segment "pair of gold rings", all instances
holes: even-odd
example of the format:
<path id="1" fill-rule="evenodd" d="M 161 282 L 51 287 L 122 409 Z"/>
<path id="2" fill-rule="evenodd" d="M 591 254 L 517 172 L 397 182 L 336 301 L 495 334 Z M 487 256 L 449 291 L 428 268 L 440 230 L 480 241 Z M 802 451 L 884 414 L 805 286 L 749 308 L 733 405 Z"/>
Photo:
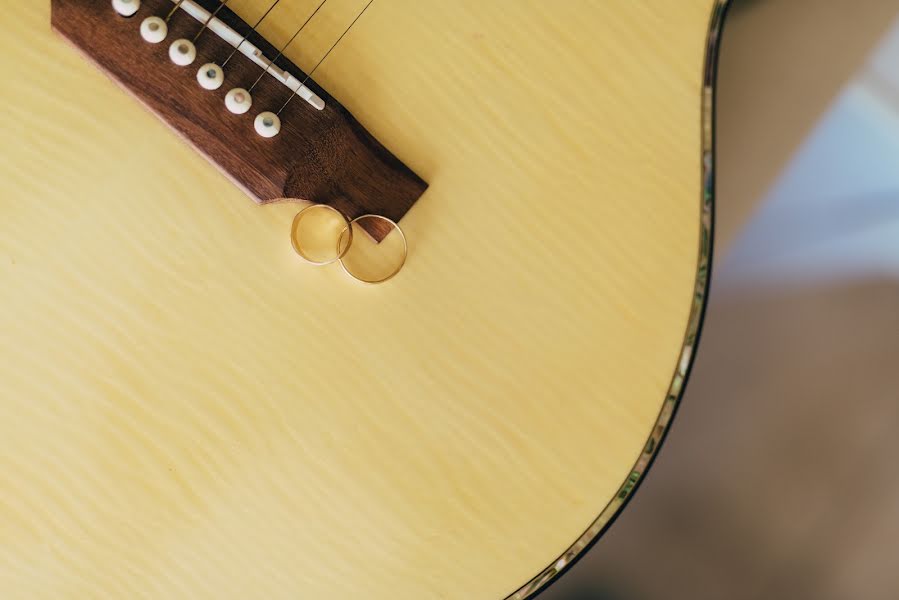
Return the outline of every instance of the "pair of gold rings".
<path id="1" fill-rule="evenodd" d="M 329 205 L 321 204 L 313 204 L 300 211 L 294 218 L 291 230 L 291 244 L 296 254 L 307 263 L 318 266 L 324 266 L 339 262 L 345 273 L 356 280 L 366 284 L 380 284 L 392 279 L 403 269 L 408 253 L 408 244 L 404 233 L 397 223 L 387 217 L 371 214 L 363 215 L 351 220 L 339 210 Z M 392 266 L 375 275 L 367 274 L 347 258 L 352 250 L 355 236 L 354 227 L 361 226 L 374 221 L 386 225 L 397 232 L 402 245 L 401 254 Z M 304 221 L 317 213 L 321 216 L 336 215 L 340 222 L 335 244 L 326 244 L 334 249 L 333 255 L 330 251 L 322 257 L 321 252 L 313 252 L 310 247 L 311 242 L 304 243 L 304 233 L 301 226 Z"/>

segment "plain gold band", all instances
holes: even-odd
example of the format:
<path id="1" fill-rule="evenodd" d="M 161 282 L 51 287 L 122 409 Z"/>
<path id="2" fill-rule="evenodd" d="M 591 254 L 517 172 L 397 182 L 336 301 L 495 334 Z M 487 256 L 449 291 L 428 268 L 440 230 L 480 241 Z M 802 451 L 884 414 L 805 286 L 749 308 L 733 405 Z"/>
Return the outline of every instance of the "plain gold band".
<path id="1" fill-rule="evenodd" d="M 306 262 L 318 266 L 325 266 L 341 260 L 349 250 L 352 245 L 353 237 L 353 233 L 352 222 L 339 210 L 329 205 L 323 204 L 312 204 L 299 212 L 294 219 L 291 230 L 291 244 L 295 252 Z M 316 261 L 309 258 L 304 251 L 298 239 L 299 226 L 304 216 L 310 212 L 319 209 L 325 209 L 335 213 L 344 221 L 345 225 L 338 238 L 338 242 L 337 255 L 332 259 L 325 261 Z M 349 232 L 349 238 L 346 248 L 341 249 L 341 242 L 347 229 Z"/>
<path id="2" fill-rule="evenodd" d="M 393 278 L 401 271 L 404 266 L 408 256 L 408 244 L 405 234 L 398 224 L 389 218 L 380 215 L 368 214 L 356 218 L 349 222 L 347 226 L 340 234 L 337 241 L 337 249 L 339 256 L 338 260 L 346 274 L 355 279 L 365 284 L 373 285 L 383 283 Z M 403 254 L 402 259 L 394 270 L 388 276 L 374 280 L 365 279 L 353 273 L 347 266 L 344 259 L 349 250 L 352 245 L 353 233 L 353 224 L 366 219 L 377 219 L 386 222 L 400 234 L 403 244 Z M 345 248 L 341 252 L 343 239 L 347 229 L 349 232 L 349 240 Z"/>

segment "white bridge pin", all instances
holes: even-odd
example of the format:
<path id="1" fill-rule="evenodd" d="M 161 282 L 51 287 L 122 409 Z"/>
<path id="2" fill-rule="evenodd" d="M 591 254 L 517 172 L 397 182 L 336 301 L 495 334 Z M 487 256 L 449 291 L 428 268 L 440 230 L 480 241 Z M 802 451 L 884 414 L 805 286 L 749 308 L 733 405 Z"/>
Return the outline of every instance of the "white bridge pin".
<path id="1" fill-rule="evenodd" d="M 222 68 L 216 64 L 212 63 L 208 63 L 199 68 L 197 75 L 197 79 L 201 87 L 209 91 L 218 90 L 224 84 L 224 72 Z"/>
<path id="2" fill-rule="evenodd" d="M 152 16 L 147 18 L 142 22 L 140 30 L 141 35 L 144 40 L 150 43 L 157 44 L 165 40 L 168 34 L 168 24 L 185 0 L 178 0 L 164 19 L 157 16 Z"/>
<path id="3" fill-rule="evenodd" d="M 142 38 L 149 43 L 158 44 L 165 40 L 168 32 L 168 27 L 166 22 L 161 17 L 153 16 L 145 19 L 141 24 L 140 31 Z"/>
<path id="4" fill-rule="evenodd" d="M 191 64 L 196 60 L 197 54 L 196 43 L 222 9 L 228 4 L 229 0 L 222 0 L 218 7 L 212 12 L 211 12 L 201 28 L 197 33 L 192 40 L 182 39 L 177 40 L 170 46 L 169 55 L 173 63 L 179 66 L 187 66 Z M 181 2 L 177 3 L 176 8 L 180 6 Z"/>
<path id="5" fill-rule="evenodd" d="M 281 129 L 281 120 L 274 112 L 263 112 L 256 117 L 254 124 L 255 130 L 261 137 L 268 138 L 272 138 L 278 135 Z"/>
<path id="6" fill-rule="evenodd" d="M 112 0 L 112 5 L 115 11 L 120 15 L 124 17 L 131 17 L 135 15 L 140 8 L 141 3 L 140 0 Z"/>
<path id="7" fill-rule="evenodd" d="M 196 60 L 197 52 L 195 44 L 189 40 L 185 39 L 180 39 L 173 42 L 169 49 L 169 56 L 172 62 L 179 66 L 187 66 L 191 64 Z"/>
<path id="8" fill-rule="evenodd" d="M 248 91 L 242 88 L 236 88 L 231 90 L 226 94 L 225 101 L 226 108 L 232 113 L 238 115 L 242 115 L 248 112 L 252 106 L 252 96 Z"/>

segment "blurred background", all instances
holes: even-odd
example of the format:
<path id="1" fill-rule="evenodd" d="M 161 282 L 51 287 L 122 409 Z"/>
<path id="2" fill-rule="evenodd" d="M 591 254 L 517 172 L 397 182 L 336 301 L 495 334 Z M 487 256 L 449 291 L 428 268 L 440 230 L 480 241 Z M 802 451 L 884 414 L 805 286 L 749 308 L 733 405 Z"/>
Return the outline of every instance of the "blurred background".
<path id="1" fill-rule="evenodd" d="M 724 31 L 718 83 L 718 159 L 716 263 L 704 334 L 692 379 L 668 440 L 643 486 L 610 531 L 542 600 L 865 599 L 899 599 L 899 3 L 895 0 L 734 0 Z"/>

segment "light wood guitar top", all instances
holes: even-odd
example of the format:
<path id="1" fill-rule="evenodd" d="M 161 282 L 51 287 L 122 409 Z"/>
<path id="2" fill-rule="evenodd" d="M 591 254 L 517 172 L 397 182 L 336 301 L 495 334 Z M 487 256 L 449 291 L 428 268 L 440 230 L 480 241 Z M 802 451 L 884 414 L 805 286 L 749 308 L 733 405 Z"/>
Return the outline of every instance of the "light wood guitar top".
<path id="1" fill-rule="evenodd" d="M 0 118 L 0 587 L 2 598 L 323 598 L 501 600 L 519 591 L 567 552 L 620 492 L 653 434 L 678 370 L 690 365 L 682 350 L 693 318 L 703 230 L 703 80 L 709 24 L 717 0 L 453 0 L 378 0 L 315 76 L 378 139 L 431 185 L 402 223 L 410 242 L 409 262 L 398 278 L 378 288 L 356 285 L 337 268 L 314 269 L 298 261 L 287 239 L 296 204 L 260 207 L 50 30 L 49 1 L 9 3 L 0 22 L 0 72 L 5 90 Z M 321 22 L 289 55 L 309 69 L 364 2 L 334 0 Z M 271 40 L 286 40 L 316 2 L 285 0 L 261 31 Z M 264 0 L 232 1 L 235 12 L 254 21 L 268 5 Z"/>

